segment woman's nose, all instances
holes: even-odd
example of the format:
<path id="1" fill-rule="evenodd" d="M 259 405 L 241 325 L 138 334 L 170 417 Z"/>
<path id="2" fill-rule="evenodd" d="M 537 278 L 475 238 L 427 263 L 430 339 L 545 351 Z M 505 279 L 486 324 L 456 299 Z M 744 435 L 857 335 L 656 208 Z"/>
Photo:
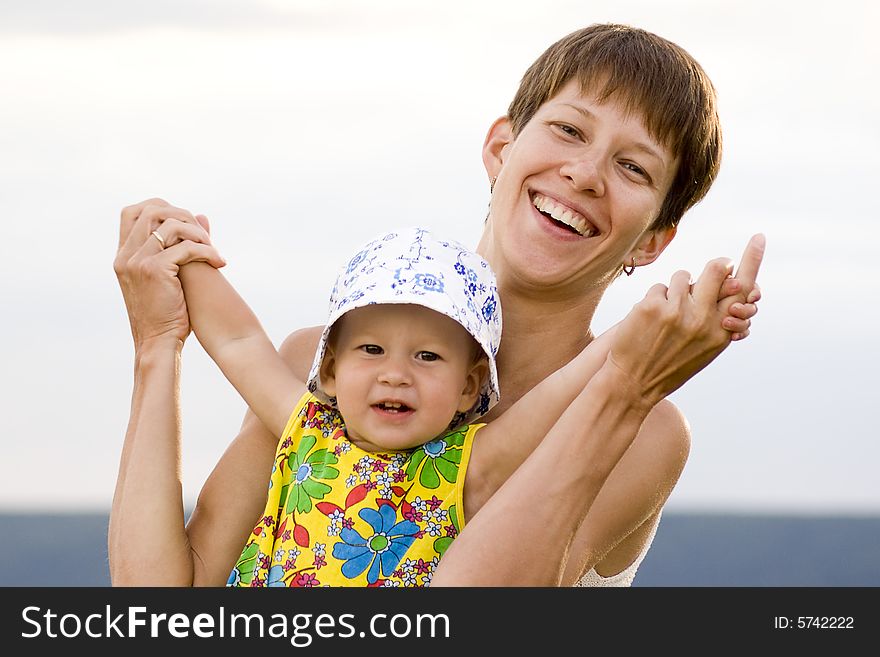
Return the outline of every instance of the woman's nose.
<path id="1" fill-rule="evenodd" d="M 565 162 L 559 171 L 562 176 L 569 179 L 574 187 L 579 191 L 584 191 L 597 196 L 603 196 L 605 191 L 604 172 L 596 153 L 588 152 L 578 154 Z"/>

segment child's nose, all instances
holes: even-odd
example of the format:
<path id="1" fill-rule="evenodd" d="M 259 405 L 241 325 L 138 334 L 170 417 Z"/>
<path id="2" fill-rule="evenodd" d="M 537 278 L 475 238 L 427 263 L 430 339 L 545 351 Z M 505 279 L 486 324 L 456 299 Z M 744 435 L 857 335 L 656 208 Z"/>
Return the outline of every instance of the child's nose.
<path id="1" fill-rule="evenodd" d="M 384 361 L 378 377 L 379 381 L 387 385 L 398 386 L 411 385 L 411 377 L 409 368 L 402 358 L 389 357 Z"/>

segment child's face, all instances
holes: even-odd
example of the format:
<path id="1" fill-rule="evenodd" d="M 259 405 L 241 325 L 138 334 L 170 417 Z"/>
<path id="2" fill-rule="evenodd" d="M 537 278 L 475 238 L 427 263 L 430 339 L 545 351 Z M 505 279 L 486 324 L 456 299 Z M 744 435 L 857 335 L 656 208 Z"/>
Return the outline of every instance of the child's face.
<path id="1" fill-rule="evenodd" d="M 422 306 L 407 304 L 382 304 L 363 307 L 347 312 L 334 326 L 332 339 L 324 359 L 321 372 L 322 388 L 328 394 L 337 398 L 337 405 L 345 421 L 349 440 L 368 451 L 401 450 L 421 445 L 443 434 L 458 411 L 467 411 L 475 404 L 488 367 L 485 358 L 476 359 L 477 345 L 465 329 L 451 318 Z"/>

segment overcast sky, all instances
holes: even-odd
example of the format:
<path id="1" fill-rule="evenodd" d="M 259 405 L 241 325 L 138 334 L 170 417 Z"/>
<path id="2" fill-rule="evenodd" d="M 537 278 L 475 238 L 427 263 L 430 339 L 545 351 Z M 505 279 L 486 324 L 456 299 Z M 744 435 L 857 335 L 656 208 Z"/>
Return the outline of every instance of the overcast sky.
<path id="1" fill-rule="evenodd" d="M 229 262 L 226 274 L 250 303 L 277 344 L 295 327 L 322 323 L 332 276 L 350 250 L 382 229 L 418 222 L 475 246 L 489 197 L 479 149 L 489 124 L 504 112 L 526 67 L 553 41 L 589 23 L 611 21 L 641 26 L 679 43 L 700 61 L 718 88 L 725 148 L 721 175 L 706 200 L 685 217 L 677 238 L 657 263 L 613 284 L 598 313 L 597 329 L 612 325 L 654 284 L 682 267 L 698 274 L 706 260 L 721 255 L 737 257 L 751 234 L 764 231 L 769 242 L 760 281 L 765 294 L 750 339 L 733 346 L 673 397 L 691 421 L 692 454 L 668 508 L 696 510 L 880 513 L 878 402 L 878 269 L 875 248 L 880 241 L 880 217 L 874 199 L 880 177 L 879 6 L 869 0 L 826 3 L 671 1 L 394 2 L 298 1 L 10 2 L 0 0 L 0 168 L 2 319 L 3 458 L 0 462 L 0 510 L 108 509 L 129 407 L 133 353 L 122 299 L 112 269 L 121 207 L 154 196 L 211 216 L 215 242 Z M 189 503 L 240 424 L 245 405 L 192 339 L 184 350 L 184 493 Z"/>

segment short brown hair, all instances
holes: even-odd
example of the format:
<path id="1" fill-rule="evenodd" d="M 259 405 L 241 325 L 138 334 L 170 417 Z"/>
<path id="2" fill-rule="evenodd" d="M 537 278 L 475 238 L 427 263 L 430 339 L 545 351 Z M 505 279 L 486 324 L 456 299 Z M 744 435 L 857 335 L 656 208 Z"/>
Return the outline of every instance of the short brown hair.
<path id="1" fill-rule="evenodd" d="M 641 29 L 615 24 L 595 24 L 566 36 L 552 45 L 529 67 L 507 112 L 515 137 L 543 104 L 554 96 L 571 79 L 579 80 L 583 93 L 594 92 L 601 103 L 613 95 L 628 109 L 643 113 L 648 132 L 680 158 L 679 168 L 652 228 L 674 227 L 685 212 L 704 197 L 717 176 L 721 159 L 721 132 L 714 87 L 702 68 L 688 53 L 674 43 Z"/>

